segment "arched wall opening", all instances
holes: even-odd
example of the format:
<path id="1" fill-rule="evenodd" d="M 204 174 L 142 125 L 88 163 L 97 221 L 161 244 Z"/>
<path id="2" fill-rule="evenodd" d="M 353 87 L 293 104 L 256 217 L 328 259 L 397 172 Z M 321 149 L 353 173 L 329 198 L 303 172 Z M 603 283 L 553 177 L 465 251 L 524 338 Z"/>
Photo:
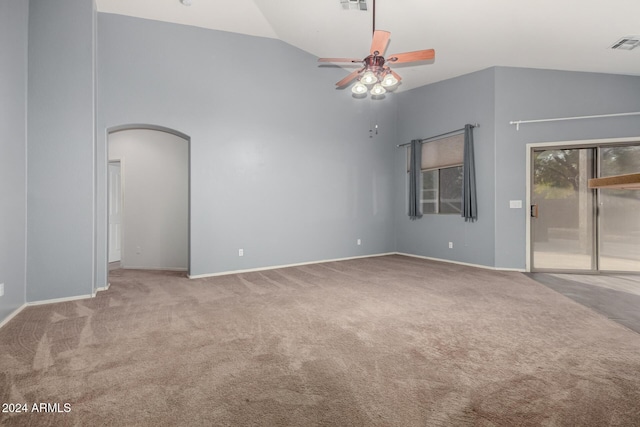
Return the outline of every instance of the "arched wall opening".
<path id="1" fill-rule="evenodd" d="M 189 274 L 190 266 L 190 137 L 176 130 L 154 125 L 132 124 L 113 127 L 107 130 L 107 246 L 106 261 L 108 270 L 115 268 L 171 270 L 184 271 Z"/>

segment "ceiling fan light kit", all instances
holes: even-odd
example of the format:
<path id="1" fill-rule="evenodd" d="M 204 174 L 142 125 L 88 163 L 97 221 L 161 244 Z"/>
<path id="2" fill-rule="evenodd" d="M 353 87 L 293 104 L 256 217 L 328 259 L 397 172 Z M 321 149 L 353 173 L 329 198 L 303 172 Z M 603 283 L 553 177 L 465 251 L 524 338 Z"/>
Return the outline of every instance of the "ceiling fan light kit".
<path id="1" fill-rule="evenodd" d="M 390 32 L 379 30 L 375 30 L 369 55 L 362 60 L 349 58 L 319 58 L 318 62 L 334 62 L 363 63 L 363 68 L 352 72 L 348 76 L 336 83 L 339 89 L 347 86 L 357 79 L 357 83 L 352 88 L 352 93 L 358 97 L 363 97 L 372 85 L 370 93 L 374 98 L 381 99 L 386 91 L 392 89 L 399 84 L 401 77 L 386 64 L 391 63 L 406 63 L 435 59 L 435 51 L 432 49 L 390 55 L 389 59 L 385 59 L 383 55 L 390 37 Z"/>

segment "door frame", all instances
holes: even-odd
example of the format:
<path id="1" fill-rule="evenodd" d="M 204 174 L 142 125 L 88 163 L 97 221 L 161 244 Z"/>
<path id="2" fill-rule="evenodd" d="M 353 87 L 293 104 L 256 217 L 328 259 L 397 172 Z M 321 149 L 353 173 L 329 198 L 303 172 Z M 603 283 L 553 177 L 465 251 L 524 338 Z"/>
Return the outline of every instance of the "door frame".
<path id="1" fill-rule="evenodd" d="M 532 263 L 532 254 L 531 217 L 530 213 L 531 201 L 531 193 L 533 185 L 532 180 L 533 155 L 534 150 L 544 149 L 581 148 L 594 148 L 605 145 L 623 145 L 627 143 L 631 144 L 640 142 L 640 137 L 627 137 L 625 138 L 615 138 L 597 139 L 568 141 L 540 142 L 526 144 L 526 243 L 526 255 L 525 270 L 531 273 Z M 593 271 L 576 271 L 572 270 L 571 272 L 576 272 L 580 274 L 598 274 L 599 270 Z M 598 221 L 596 217 L 594 223 Z M 596 252 L 595 256 L 598 256 Z"/>
<path id="2" fill-rule="evenodd" d="M 110 202 L 109 192 L 111 188 L 111 181 L 108 169 L 109 165 L 114 164 L 118 164 L 120 168 L 120 201 L 121 211 L 124 212 L 124 184 L 123 182 L 124 176 L 123 172 L 124 168 L 124 163 L 123 159 L 117 159 L 109 160 L 108 158 L 107 171 L 107 186 L 108 184 L 107 192 L 107 216 L 109 216 L 110 208 Z M 120 262 L 122 261 L 124 248 L 122 244 L 122 238 L 124 235 L 124 215 L 122 215 L 120 226 L 120 239 L 121 243 L 120 258 Z M 109 265 L 110 245 L 110 230 L 111 226 L 108 217 L 107 220 L 107 262 Z"/>

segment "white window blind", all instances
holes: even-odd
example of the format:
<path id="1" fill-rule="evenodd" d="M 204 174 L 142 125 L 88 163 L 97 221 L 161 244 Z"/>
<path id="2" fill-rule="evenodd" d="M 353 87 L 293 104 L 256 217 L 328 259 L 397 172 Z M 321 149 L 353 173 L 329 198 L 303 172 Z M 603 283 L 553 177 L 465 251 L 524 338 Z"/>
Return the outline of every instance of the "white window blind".
<path id="1" fill-rule="evenodd" d="M 463 164 L 464 142 L 464 133 L 460 133 L 427 142 L 422 144 L 421 170 L 427 170 L 445 168 Z M 410 157 L 410 149 L 407 149 L 407 171 L 409 171 Z"/>
<path id="2" fill-rule="evenodd" d="M 422 145 L 422 153 L 421 166 L 422 170 L 427 170 L 439 168 L 443 168 L 463 164 L 464 138 L 464 134 L 457 134 L 428 142 Z"/>

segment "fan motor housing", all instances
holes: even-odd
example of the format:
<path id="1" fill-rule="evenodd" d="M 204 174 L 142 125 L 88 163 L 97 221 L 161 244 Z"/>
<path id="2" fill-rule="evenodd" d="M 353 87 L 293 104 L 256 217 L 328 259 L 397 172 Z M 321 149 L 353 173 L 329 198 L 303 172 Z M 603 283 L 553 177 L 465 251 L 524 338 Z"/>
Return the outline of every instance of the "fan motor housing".
<path id="1" fill-rule="evenodd" d="M 365 63 L 367 69 L 372 69 L 370 70 L 375 71 L 383 68 L 385 61 L 384 57 L 373 54 L 365 58 L 363 62 Z"/>

